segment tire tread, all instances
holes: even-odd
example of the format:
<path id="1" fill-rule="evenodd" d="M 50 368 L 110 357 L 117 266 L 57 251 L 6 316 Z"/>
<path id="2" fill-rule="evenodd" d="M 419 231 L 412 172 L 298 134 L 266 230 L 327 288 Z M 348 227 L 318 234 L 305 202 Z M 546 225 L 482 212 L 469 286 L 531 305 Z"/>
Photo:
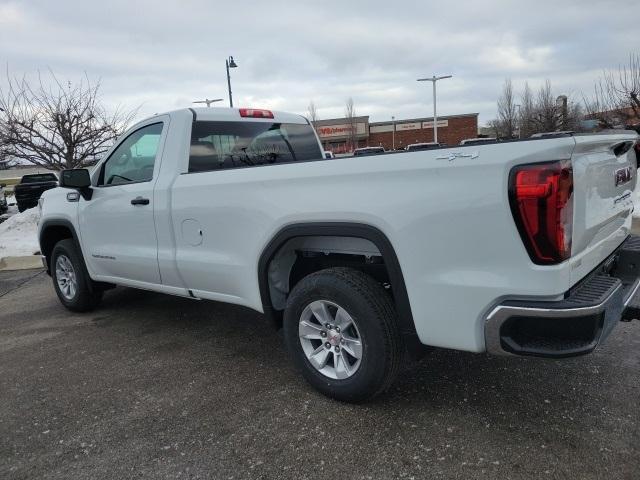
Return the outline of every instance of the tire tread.
<path id="1" fill-rule="evenodd" d="M 50 271 L 51 271 L 55 289 L 62 304 L 69 310 L 77 312 L 85 312 L 94 309 L 101 301 L 103 292 L 97 286 L 90 278 L 81 253 L 80 254 L 73 239 L 64 239 L 55 244 L 51 257 Z M 78 283 L 78 292 L 76 298 L 71 302 L 63 298 L 60 293 L 55 278 L 55 262 L 58 255 L 56 254 L 61 251 L 66 254 L 71 261 L 75 270 Z"/>
<path id="2" fill-rule="evenodd" d="M 356 403 L 372 399 L 389 388 L 399 373 L 404 351 L 402 340 L 398 327 L 397 314 L 391 296 L 378 282 L 368 275 L 358 270 L 346 267 L 334 267 L 315 272 L 302 279 L 293 289 L 289 296 L 287 307 L 288 312 L 301 296 L 305 296 L 319 287 L 330 286 L 340 289 L 344 289 L 345 285 L 373 310 L 375 319 L 381 328 L 384 345 L 384 370 L 380 378 L 365 389 L 351 394 L 340 394 L 322 389 L 323 393 L 327 394 L 339 400 L 348 401 Z M 297 335 L 295 339 L 288 339 L 289 342 L 298 342 Z M 289 319 L 290 322 L 296 321 L 297 331 L 297 319 Z M 288 316 L 285 311 L 285 320 Z"/>

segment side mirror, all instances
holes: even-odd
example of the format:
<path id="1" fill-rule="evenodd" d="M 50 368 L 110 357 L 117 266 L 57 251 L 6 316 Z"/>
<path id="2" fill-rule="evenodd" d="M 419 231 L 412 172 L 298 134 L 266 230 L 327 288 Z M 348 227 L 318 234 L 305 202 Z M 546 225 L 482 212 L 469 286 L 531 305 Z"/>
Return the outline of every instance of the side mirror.
<path id="1" fill-rule="evenodd" d="M 91 181 L 88 169 L 70 169 L 68 170 L 64 170 L 61 172 L 60 185 L 61 187 L 78 189 L 90 187 L 91 185 Z"/>
<path id="2" fill-rule="evenodd" d="M 85 200 L 90 200 L 92 196 L 91 184 L 91 180 L 89 172 L 87 169 L 70 169 L 61 171 L 59 186 L 65 188 L 70 188 L 78 190 Z"/>

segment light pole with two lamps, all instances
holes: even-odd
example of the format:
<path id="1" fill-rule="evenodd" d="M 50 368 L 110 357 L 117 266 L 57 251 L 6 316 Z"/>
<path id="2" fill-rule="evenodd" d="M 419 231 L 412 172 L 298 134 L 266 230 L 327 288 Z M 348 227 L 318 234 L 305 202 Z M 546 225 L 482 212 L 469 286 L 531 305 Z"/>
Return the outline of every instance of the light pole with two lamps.
<path id="1" fill-rule="evenodd" d="M 443 79 L 452 78 L 452 75 L 440 76 L 435 76 L 435 75 L 429 78 L 421 78 L 416 81 L 431 81 L 433 84 L 433 118 L 434 138 L 434 142 L 438 144 L 437 129 L 437 123 L 436 100 L 436 82 Z"/>
<path id="2" fill-rule="evenodd" d="M 194 101 L 191 103 L 198 104 L 206 104 L 207 107 L 210 107 L 212 103 L 223 101 L 223 99 L 222 98 L 218 99 L 211 99 L 205 98 L 204 100 Z"/>

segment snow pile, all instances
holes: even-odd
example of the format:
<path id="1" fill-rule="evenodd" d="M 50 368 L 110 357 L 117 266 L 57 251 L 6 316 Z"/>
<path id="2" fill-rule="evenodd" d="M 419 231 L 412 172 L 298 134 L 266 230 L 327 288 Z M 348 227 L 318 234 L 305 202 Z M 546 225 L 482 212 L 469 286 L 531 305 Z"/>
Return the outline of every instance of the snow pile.
<path id="1" fill-rule="evenodd" d="M 40 249 L 37 237 L 37 225 L 39 217 L 38 207 L 35 207 L 13 215 L 0 224 L 0 258 L 11 256 L 23 256 L 36 254 Z"/>

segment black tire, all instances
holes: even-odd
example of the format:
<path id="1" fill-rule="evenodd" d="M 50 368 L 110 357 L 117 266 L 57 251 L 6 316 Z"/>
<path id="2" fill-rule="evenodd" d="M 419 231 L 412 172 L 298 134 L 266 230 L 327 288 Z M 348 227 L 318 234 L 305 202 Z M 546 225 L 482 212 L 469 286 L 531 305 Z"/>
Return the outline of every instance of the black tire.
<path id="1" fill-rule="evenodd" d="M 357 270 L 346 268 L 331 268 L 313 273 L 302 279 L 295 287 L 289 296 L 284 314 L 283 325 L 286 346 L 294 362 L 311 385 L 325 395 L 340 401 L 356 403 L 371 399 L 386 390 L 393 382 L 398 372 L 403 354 L 401 338 L 397 325 L 397 315 L 391 298 L 387 291 L 371 277 Z M 333 379 L 323 374 L 312 365 L 302 347 L 298 332 L 300 318 L 307 306 L 317 300 L 329 301 L 345 309 L 356 323 L 362 345 L 362 355 L 359 366 L 352 376 L 342 379 Z"/>
<path id="2" fill-rule="evenodd" d="M 27 209 L 26 206 L 22 205 L 18 203 L 17 205 L 18 209 L 18 210 L 20 213 Z"/>
<path id="3" fill-rule="evenodd" d="M 83 312 L 91 310 L 97 306 L 101 301 L 103 292 L 96 283 L 91 280 L 88 273 L 81 253 L 72 239 L 65 239 L 58 242 L 55 246 L 51 254 L 50 267 L 51 275 L 55 290 L 61 303 L 69 310 L 77 312 Z M 58 258 L 64 255 L 70 262 L 73 268 L 76 280 L 76 286 L 75 293 L 70 299 L 62 292 L 58 282 L 56 267 Z"/>

